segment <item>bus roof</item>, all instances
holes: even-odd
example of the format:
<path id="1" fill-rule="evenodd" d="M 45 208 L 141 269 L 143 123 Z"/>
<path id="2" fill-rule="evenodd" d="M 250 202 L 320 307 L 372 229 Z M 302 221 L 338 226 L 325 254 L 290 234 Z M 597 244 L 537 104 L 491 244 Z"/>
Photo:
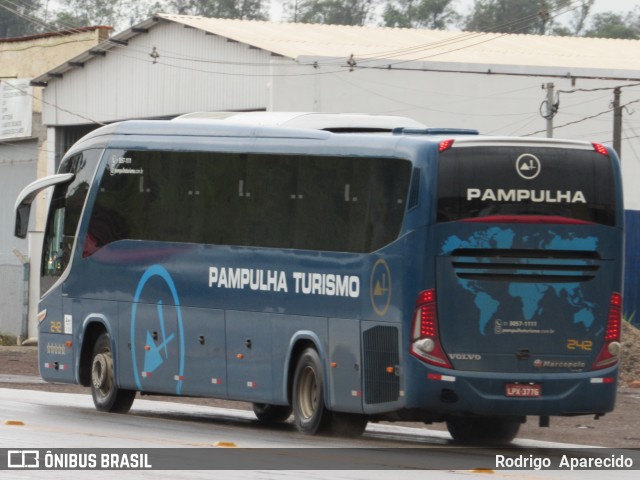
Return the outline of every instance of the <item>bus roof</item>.
<path id="1" fill-rule="evenodd" d="M 304 117 L 310 126 L 312 118 L 325 121 L 325 126 L 329 124 L 323 114 L 296 114 L 279 112 L 267 122 L 258 123 L 250 122 L 250 114 L 239 122 L 213 119 L 182 117 L 179 121 L 156 120 L 131 120 L 107 125 L 93 131 L 78 141 L 70 151 L 86 148 L 87 143 L 104 145 L 116 137 L 123 139 L 128 136 L 149 137 L 169 137 L 252 138 L 304 140 L 322 141 L 332 139 L 341 144 L 362 144 L 361 139 L 345 133 L 374 132 L 373 126 L 369 131 L 365 129 L 366 122 L 357 123 L 355 116 L 346 113 L 342 124 L 332 121 L 330 131 L 314 128 L 301 128 Z M 530 137 L 485 136 L 473 130 L 401 127 L 395 127 L 389 131 L 390 135 L 373 135 L 367 145 L 396 145 L 400 142 L 410 144 L 438 143 L 444 140 L 453 139 L 453 148 L 487 146 L 509 146 L 513 147 L 546 146 L 557 148 L 594 149 L 593 143 L 585 141 Z M 348 131 L 336 125 L 347 125 L 350 121 L 352 125 L 359 125 L 359 129 Z M 254 113 L 272 113 L 270 112 L 249 112 Z M 366 114 L 360 118 L 368 118 Z M 344 143 L 338 138 L 344 138 Z"/>
<path id="2" fill-rule="evenodd" d="M 293 112 L 261 112 L 196 112 L 183 115 L 174 119 L 174 121 L 195 120 L 221 120 L 228 123 L 259 126 L 274 126 L 353 133 L 362 132 L 390 132 L 394 129 L 401 128 L 422 129 L 427 128 L 422 123 L 407 117 L 392 115 L 345 113 Z"/>

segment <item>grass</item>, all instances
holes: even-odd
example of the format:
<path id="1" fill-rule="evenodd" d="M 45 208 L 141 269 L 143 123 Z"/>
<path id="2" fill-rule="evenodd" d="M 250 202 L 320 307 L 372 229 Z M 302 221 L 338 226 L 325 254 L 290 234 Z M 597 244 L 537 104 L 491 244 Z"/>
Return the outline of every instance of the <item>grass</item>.
<path id="1" fill-rule="evenodd" d="M 16 336 L 0 334 L 0 346 L 16 346 L 17 344 L 17 338 Z"/>

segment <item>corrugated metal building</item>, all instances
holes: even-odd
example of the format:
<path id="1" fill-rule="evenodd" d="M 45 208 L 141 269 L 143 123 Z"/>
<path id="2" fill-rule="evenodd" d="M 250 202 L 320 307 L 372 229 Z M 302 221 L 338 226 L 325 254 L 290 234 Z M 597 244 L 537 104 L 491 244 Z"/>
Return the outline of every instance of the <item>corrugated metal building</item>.
<path id="1" fill-rule="evenodd" d="M 640 265 L 639 245 L 635 237 L 640 225 L 640 192 L 633 181 L 640 173 L 640 115 L 633 116 L 633 104 L 640 101 L 640 41 L 318 25 L 229 20 L 159 14 L 62 64 L 34 80 L 34 85 L 45 86 L 43 120 L 57 153 L 49 158 L 50 172 L 72 140 L 98 124 L 134 118 L 168 118 L 193 111 L 244 111 L 251 110 L 385 113 L 409 116 L 430 126 L 477 128 L 483 133 L 545 136 L 546 128 L 547 93 L 553 88 L 552 105 L 559 98 L 558 110 L 553 118 L 554 136 L 611 143 L 613 119 L 611 104 L 615 87 L 620 87 L 624 110 L 622 154 L 630 232 L 627 262 L 627 315 L 633 314 L 639 302 L 636 274 Z"/>
<path id="2" fill-rule="evenodd" d="M 23 285 L 27 272 L 21 263 L 29 256 L 30 247 L 26 241 L 13 237 L 14 214 L 13 210 L 15 199 L 23 186 L 46 173 L 47 135 L 41 120 L 40 88 L 31 87 L 29 83 L 32 78 L 108 38 L 109 27 L 90 27 L 71 31 L 57 32 L 25 37 L 0 39 L 0 101 L 2 105 L 2 115 L 0 123 L 0 334 L 21 335 L 25 302 Z M 32 303 L 36 302 L 37 298 L 32 298 Z"/>

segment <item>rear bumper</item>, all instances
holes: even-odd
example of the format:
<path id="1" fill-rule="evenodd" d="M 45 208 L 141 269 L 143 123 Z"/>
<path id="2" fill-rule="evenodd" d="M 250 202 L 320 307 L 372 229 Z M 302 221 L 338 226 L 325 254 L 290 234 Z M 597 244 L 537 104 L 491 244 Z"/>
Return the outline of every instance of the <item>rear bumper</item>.
<path id="1" fill-rule="evenodd" d="M 614 407 L 617 387 L 617 366 L 611 368 L 594 372 L 559 374 L 491 374 L 479 372 L 469 372 L 432 368 L 424 368 L 426 374 L 411 377 L 424 379 L 408 386 L 405 392 L 406 408 L 427 411 L 434 414 L 451 415 L 519 416 L 530 415 L 553 416 L 591 414 L 600 414 L 612 411 Z M 507 397 L 506 392 L 506 385 L 515 383 L 540 385 L 540 397 Z"/>

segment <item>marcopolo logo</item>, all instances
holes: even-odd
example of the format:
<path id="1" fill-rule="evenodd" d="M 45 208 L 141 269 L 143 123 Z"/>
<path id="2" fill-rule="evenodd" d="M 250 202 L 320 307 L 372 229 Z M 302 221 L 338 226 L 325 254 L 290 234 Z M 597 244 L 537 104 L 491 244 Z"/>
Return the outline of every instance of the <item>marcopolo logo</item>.
<path id="1" fill-rule="evenodd" d="M 540 174 L 541 168 L 541 164 L 539 159 L 533 154 L 526 153 L 519 156 L 516 161 L 516 170 L 519 176 L 526 180 L 531 180 L 535 178 Z"/>

